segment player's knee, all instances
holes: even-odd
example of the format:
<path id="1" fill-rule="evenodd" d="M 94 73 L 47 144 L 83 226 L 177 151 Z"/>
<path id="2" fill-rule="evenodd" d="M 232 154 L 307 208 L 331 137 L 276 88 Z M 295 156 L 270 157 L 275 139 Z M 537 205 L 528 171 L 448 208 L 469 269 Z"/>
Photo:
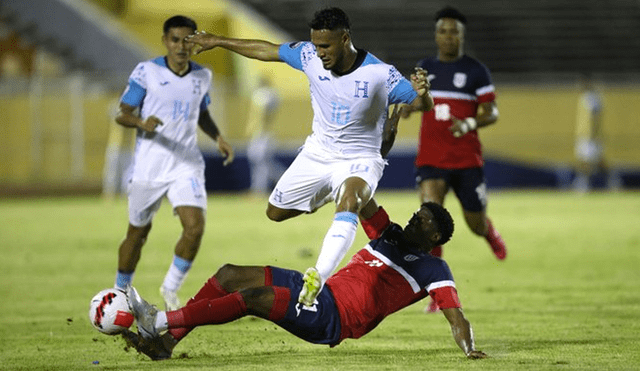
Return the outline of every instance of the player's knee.
<path id="1" fill-rule="evenodd" d="M 273 290 L 269 287 L 258 287 L 256 288 L 251 288 L 243 289 L 239 291 L 243 298 L 246 306 L 249 313 L 263 318 L 268 318 L 270 312 L 275 298 Z"/>
<path id="2" fill-rule="evenodd" d="M 203 235 L 204 235 L 205 225 L 204 223 L 196 222 L 184 226 L 184 230 L 183 231 L 184 235 L 193 240 L 199 241 L 201 240 Z"/>
<path id="3" fill-rule="evenodd" d="M 235 265 L 229 264 L 224 264 L 214 275 L 219 283 L 226 291 L 231 292 L 235 291 L 236 282 L 240 273 L 240 267 Z"/>

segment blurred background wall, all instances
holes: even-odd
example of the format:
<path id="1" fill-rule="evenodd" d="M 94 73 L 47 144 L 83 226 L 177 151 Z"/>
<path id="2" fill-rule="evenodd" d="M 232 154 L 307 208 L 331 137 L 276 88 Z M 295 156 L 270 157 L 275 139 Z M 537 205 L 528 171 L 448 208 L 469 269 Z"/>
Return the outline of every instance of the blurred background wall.
<path id="1" fill-rule="evenodd" d="M 640 187 L 640 78 L 640 38 L 640 2 L 628 0 L 596 1 L 547 0 L 511 2 L 481 1 L 356 0 L 350 1 L 253 0 L 3 0 L 0 9 L 0 194 L 14 195 L 32 192 L 101 192 L 105 178 L 104 167 L 116 150 L 131 151 L 133 130 L 121 130 L 113 120 L 119 98 L 136 63 L 164 53 L 161 39 L 163 21 L 178 13 L 194 18 L 201 29 L 234 37 L 266 39 L 277 43 L 309 38 L 308 21 L 316 9 L 334 4 L 343 8 L 350 15 L 355 46 L 369 50 L 407 75 L 419 59 L 435 54 L 433 14 L 444 5 L 458 6 L 468 17 L 466 52 L 484 62 L 493 73 L 501 116 L 497 124 L 480 132 L 487 162 L 489 187 L 564 187 L 570 180 L 574 163 L 574 132 L 581 75 L 590 74 L 604 97 L 605 155 L 611 166 L 620 170 L 626 187 Z M 270 78 L 282 99 L 273 130 L 280 144 L 278 157 L 285 165 L 310 131 L 311 111 L 306 77 L 284 64 L 252 61 L 220 49 L 195 56 L 194 60 L 214 70 L 211 113 L 238 152 L 237 162 L 224 169 L 213 151 L 212 143 L 202 134 L 201 145 L 207 159 L 207 187 L 211 190 L 242 190 L 248 187 L 249 177 L 245 151 L 248 135 L 245 131 L 251 94 L 262 75 Z M 413 163 L 420 120 L 416 115 L 403 122 L 380 187 L 413 187 Z"/>

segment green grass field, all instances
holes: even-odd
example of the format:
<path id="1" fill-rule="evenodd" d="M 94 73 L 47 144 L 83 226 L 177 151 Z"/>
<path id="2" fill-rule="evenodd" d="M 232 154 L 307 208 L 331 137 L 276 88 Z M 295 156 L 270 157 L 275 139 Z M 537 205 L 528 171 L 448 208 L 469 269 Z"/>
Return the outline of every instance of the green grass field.
<path id="1" fill-rule="evenodd" d="M 640 201 L 640 193 L 596 194 L 581 196 L 569 193 L 545 191 L 511 191 L 490 194 L 489 214 L 509 246 L 508 260 L 498 263 L 483 240 L 472 235 L 462 220 L 458 202 L 451 197 L 447 201 L 457 225 L 452 241 L 444 247 L 444 256 L 452 269 L 465 312 L 474 328 L 478 348 L 489 354 L 488 360 L 468 361 L 453 341 L 447 322 L 441 314 L 422 314 L 426 300 L 392 315 L 375 330 L 359 340 L 347 340 L 335 348 L 308 344 L 266 321 L 248 317 L 226 325 L 199 328 L 176 347 L 173 360 L 153 362 L 133 351 L 125 351 L 121 338 L 102 335 L 92 328 L 88 319 L 88 302 L 97 291 L 113 286 L 117 248 L 127 225 L 126 202 L 105 203 L 98 198 L 0 199 L 0 370 L 191 370 L 210 369 L 233 370 L 425 370 L 640 370 Z M 238 195 L 212 195 L 209 200 L 207 230 L 201 251 L 180 294 L 184 302 L 224 263 L 274 265 L 302 270 L 315 263 L 317 252 L 331 219 L 332 207 L 282 223 L 269 222 L 264 214 L 267 200 L 257 200 Z M 173 246 L 180 232 L 179 221 L 171 215 L 169 204 L 165 203 L 157 216 L 133 284 L 151 302 L 160 303 L 158 289 L 172 256 Z M 376 197 L 394 219 L 403 224 L 418 206 L 414 192 L 382 193 Z M 367 242 L 361 228 L 350 255 Z"/>

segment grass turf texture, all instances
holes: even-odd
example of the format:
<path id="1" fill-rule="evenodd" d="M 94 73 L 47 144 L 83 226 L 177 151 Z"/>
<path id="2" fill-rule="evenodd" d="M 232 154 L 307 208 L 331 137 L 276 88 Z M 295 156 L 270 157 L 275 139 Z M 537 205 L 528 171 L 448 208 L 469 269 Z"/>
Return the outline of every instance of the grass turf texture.
<path id="1" fill-rule="evenodd" d="M 453 272 L 463 307 L 474 328 L 478 348 L 489 354 L 490 358 L 476 361 L 467 360 L 453 341 L 447 322 L 441 314 L 423 315 L 424 301 L 394 314 L 361 340 L 347 340 L 335 348 L 309 344 L 264 320 L 247 317 L 226 325 L 199 328 L 176 347 L 173 360 L 153 362 L 131 350 L 127 352 L 120 337 L 102 335 L 92 328 L 87 316 L 90 298 L 101 289 L 113 286 L 118 246 L 127 226 L 126 202 L 105 203 L 97 198 L 0 200 L 0 370 L 181 370 L 204 369 L 237 370 L 370 370 L 374 369 L 507 370 L 630 370 L 639 368 L 638 335 L 640 331 L 640 194 L 634 193 L 576 195 L 569 193 L 539 191 L 499 192 L 490 195 L 489 214 L 510 248 L 506 262 L 497 262 L 484 240 L 474 236 L 464 224 L 458 203 L 451 195 L 446 201 L 457 224 L 453 239 L 443 250 Z M 237 195 L 212 195 L 209 199 L 207 229 L 199 255 L 180 294 L 184 303 L 222 263 L 274 265 L 302 270 L 313 265 L 333 212 L 331 206 L 283 223 L 269 222 L 264 213 L 266 202 Z M 169 203 L 165 202 L 157 215 L 133 283 L 150 302 L 161 303 L 158 288 L 170 263 L 174 244 L 180 232 L 179 221 L 171 215 Z M 403 224 L 419 206 L 414 192 L 378 194 L 377 198 L 395 220 Z M 366 243 L 361 227 L 349 256 Z"/>

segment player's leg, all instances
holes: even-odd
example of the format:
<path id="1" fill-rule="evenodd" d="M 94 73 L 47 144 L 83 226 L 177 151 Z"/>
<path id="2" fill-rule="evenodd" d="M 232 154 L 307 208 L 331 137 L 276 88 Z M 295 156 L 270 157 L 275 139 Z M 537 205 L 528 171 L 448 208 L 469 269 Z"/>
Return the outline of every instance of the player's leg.
<path id="1" fill-rule="evenodd" d="M 315 267 L 307 270 L 304 276 L 305 284 L 300 294 L 299 302 L 308 306 L 313 305 L 313 301 L 320 291 L 325 282 L 344 257 L 354 241 L 357 232 L 358 216 L 359 211 L 369 200 L 372 194 L 371 187 L 364 179 L 357 177 L 351 177 L 346 179 L 340 188 L 338 193 L 336 211 L 333 221 L 325 236 Z"/>
<path id="2" fill-rule="evenodd" d="M 496 257 L 500 260 L 506 259 L 506 246 L 501 236 L 491 222 L 486 213 L 487 202 L 486 183 L 483 170 L 482 168 L 473 168 L 469 169 L 461 169 L 456 171 L 456 175 L 452 181 L 452 186 L 462 206 L 466 223 L 474 234 L 484 237 L 488 243 Z"/>
<path id="3" fill-rule="evenodd" d="M 167 196 L 174 209 L 174 214 L 178 216 L 183 230 L 175 246 L 173 258 L 160 289 L 167 309 L 178 309 L 180 305 L 177 293 L 186 278 L 200 247 L 205 228 L 205 215 L 207 207 L 207 201 L 203 175 L 182 178 L 171 183 L 167 192 Z"/>
<path id="4" fill-rule="evenodd" d="M 330 166 L 311 155 L 308 154 L 303 150 L 294 160 L 287 170 L 281 176 L 269 197 L 269 203 L 267 207 L 266 214 L 270 220 L 279 222 L 313 211 L 322 205 L 321 200 L 330 193 L 330 189 L 328 185 L 329 179 L 329 175 L 332 170 Z"/>
<path id="5" fill-rule="evenodd" d="M 119 248 L 118 261 L 118 268 L 116 278 L 115 287 L 123 291 L 131 284 L 135 270 L 140 258 L 142 248 L 152 227 L 151 223 L 142 227 L 137 227 L 129 224 L 126 235 Z"/>
<path id="6" fill-rule="evenodd" d="M 336 198 L 336 211 L 333 222 L 326 234 L 315 267 L 307 269 L 303 278 L 305 282 L 299 296 L 298 301 L 308 306 L 313 304 L 315 298 L 321 290 L 325 282 L 344 257 L 351 246 L 355 238 L 360 210 L 366 205 L 373 196 L 378 183 L 382 175 L 385 163 L 381 158 L 373 158 L 350 161 L 335 161 L 332 166 L 333 172 L 331 176 L 331 189 L 337 190 Z"/>
<path id="7" fill-rule="evenodd" d="M 131 285 L 135 271 L 141 255 L 142 248 L 152 227 L 152 221 L 154 216 L 161 204 L 161 200 L 166 190 L 165 186 L 150 186 L 147 184 L 134 182 L 129 185 L 128 199 L 129 224 L 126 235 L 119 248 L 118 259 L 118 268 L 115 281 L 115 287 L 121 290 L 125 290 L 127 286 Z"/>
<path id="8" fill-rule="evenodd" d="M 180 304 L 177 293 L 184 282 L 196 256 L 200 246 L 205 227 L 205 219 L 203 210 L 197 207 L 185 206 L 175 207 L 175 211 L 178 215 L 183 229 L 182 233 L 175 246 L 173 260 L 165 276 L 163 283 L 160 288 L 160 292 L 165 300 L 165 305 L 168 310 L 174 310 L 179 308 Z"/>

